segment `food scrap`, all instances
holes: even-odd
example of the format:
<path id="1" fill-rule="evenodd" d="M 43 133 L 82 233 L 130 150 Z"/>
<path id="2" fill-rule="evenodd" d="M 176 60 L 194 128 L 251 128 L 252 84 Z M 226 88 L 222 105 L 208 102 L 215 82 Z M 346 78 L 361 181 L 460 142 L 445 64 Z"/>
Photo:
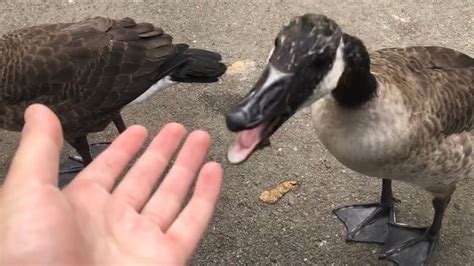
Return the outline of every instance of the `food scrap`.
<path id="1" fill-rule="evenodd" d="M 254 61 L 248 60 L 240 60 L 242 61 L 237 61 L 230 65 L 227 70 L 227 74 L 247 74 L 250 72 L 255 70 L 256 68 L 256 64 Z"/>
<path id="2" fill-rule="evenodd" d="M 287 193 L 290 191 L 297 189 L 299 185 L 298 181 L 292 180 L 287 180 L 289 181 L 284 181 L 279 184 L 275 187 L 268 191 L 264 191 L 261 193 L 259 199 L 267 203 L 272 204 L 276 202 L 281 198 Z"/>

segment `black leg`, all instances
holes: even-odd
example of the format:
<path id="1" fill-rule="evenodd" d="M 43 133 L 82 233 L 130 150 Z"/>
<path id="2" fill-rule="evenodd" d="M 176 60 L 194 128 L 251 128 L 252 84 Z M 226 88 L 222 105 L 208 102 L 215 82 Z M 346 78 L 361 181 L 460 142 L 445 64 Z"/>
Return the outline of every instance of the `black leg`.
<path id="1" fill-rule="evenodd" d="M 84 166 L 86 166 L 90 163 L 91 163 L 93 159 L 110 145 L 110 142 L 104 142 L 91 144 L 89 145 L 86 137 L 80 139 L 76 139 L 77 141 L 72 142 L 71 140 L 71 144 L 76 150 L 79 155 L 80 156 L 69 156 L 69 159 L 74 161 L 79 162 Z"/>
<path id="2" fill-rule="evenodd" d="M 68 141 L 76 150 L 80 156 L 70 156 L 68 160 L 61 164 L 60 171 L 60 180 L 59 186 L 63 187 L 69 183 L 75 176 L 79 172 L 86 166 L 99 154 L 109 146 L 110 142 L 96 143 L 89 145 L 86 136 L 82 136 Z M 125 124 L 119 112 L 113 120 L 113 122 L 120 133 L 124 132 L 126 128 Z"/>
<path id="3" fill-rule="evenodd" d="M 76 175 L 79 172 L 83 169 L 85 165 L 89 164 L 92 160 L 91 150 L 90 150 L 86 135 L 72 139 L 66 140 L 80 155 L 79 159 L 69 155 L 69 159 L 64 162 L 60 165 L 59 180 L 59 187 L 61 188 L 67 185 Z"/>
<path id="4" fill-rule="evenodd" d="M 338 208 L 333 211 L 338 218 L 345 224 L 347 231 L 347 241 L 377 243 L 384 243 L 388 232 L 388 222 L 395 222 L 394 205 L 391 180 L 387 179 L 383 179 L 382 186 L 382 193 L 380 203 L 365 204 L 346 206 Z"/>
<path id="5" fill-rule="evenodd" d="M 382 187 L 381 200 L 381 204 L 390 205 L 388 206 L 393 206 L 394 204 L 392 188 L 392 181 L 389 179 L 382 179 Z"/>
<path id="6" fill-rule="evenodd" d="M 441 198 L 434 198 L 432 202 L 433 206 L 435 210 L 435 214 L 434 217 L 433 222 L 429 229 L 429 233 L 430 235 L 438 237 L 440 233 L 443 219 L 445 211 L 446 210 L 451 198 L 451 196 L 449 196 L 449 197 L 445 199 Z"/>
<path id="7" fill-rule="evenodd" d="M 446 198 L 433 198 L 433 205 L 435 212 L 434 218 L 432 224 L 429 228 L 422 228 L 392 223 L 389 226 L 389 233 L 383 249 L 384 254 L 380 257 L 382 258 L 390 260 L 402 266 L 405 265 L 428 265 L 433 255 L 433 252 L 437 244 L 445 211 L 450 201 L 450 196 Z"/>
<path id="8" fill-rule="evenodd" d="M 82 136 L 84 137 L 79 137 L 69 142 L 76 150 L 79 154 L 81 156 L 81 160 L 84 165 L 88 165 L 92 160 L 92 157 L 88 141 L 86 136 Z"/>
<path id="9" fill-rule="evenodd" d="M 121 118 L 120 112 L 113 120 L 113 122 L 117 129 L 119 133 L 121 133 L 125 131 L 126 127 L 125 123 L 124 122 L 122 116 Z"/>
<path id="10" fill-rule="evenodd" d="M 89 145 L 86 136 L 82 136 L 68 141 L 69 144 L 74 147 L 77 152 L 80 156 L 69 156 L 69 159 L 62 163 L 60 167 L 59 178 L 59 187 L 61 188 L 68 184 L 85 166 L 92 162 L 93 158 L 94 158 L 108 146 L 108 144 L 101 143 Z"/>

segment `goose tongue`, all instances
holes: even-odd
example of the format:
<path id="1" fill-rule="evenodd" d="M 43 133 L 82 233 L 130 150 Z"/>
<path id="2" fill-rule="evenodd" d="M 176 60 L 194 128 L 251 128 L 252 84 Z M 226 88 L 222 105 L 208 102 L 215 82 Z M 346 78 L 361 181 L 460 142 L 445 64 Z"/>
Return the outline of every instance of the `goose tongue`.
<path id="1" fill-rule="evenodd" d="M 261 141 L 262 133 L 266 125 L 262 124 L 253 129 L 247 130 L 242 131 L 237 134 L 237 137 L 233 144 L 232 143 L 228 150 L 227 157 L 230 163 L 235 164 L 240 163 L 246 160 Z"/>

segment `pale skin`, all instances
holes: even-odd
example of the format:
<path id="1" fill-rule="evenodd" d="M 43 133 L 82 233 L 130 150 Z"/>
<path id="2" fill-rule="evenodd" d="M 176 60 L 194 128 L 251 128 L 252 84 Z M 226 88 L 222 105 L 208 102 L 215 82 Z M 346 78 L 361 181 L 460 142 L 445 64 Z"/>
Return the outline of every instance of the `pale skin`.
<path id="1" fill-rule="evenodd" d="M 147 136 L 147 130 L 141 126 L 131 126 L 122 134 L 62 191 L 57 186 L 60 152 L 63 142 L 61 127 L 58 119 L 49 109 L 41 105 L 31 105 L 25 113 L 25 124 L 20 143 L 0 193 L 0 265 L 183 265 L 188 261 L 207 228 L 220 192 L 223 172 L 220 164 L 213 162 L 204 163 L 210 144 L 210 137 L 205 131 L 195 131 L 189 134 L 173 165 L 156 192 L 152 193 L 152 187 L 159 179 L 186 134 L 185 128 L 176 122 L 165 125 L 117 186 L 113 186 L 121 173 L 143 144 Z M 196 186 L 189 202 L 182 207 L 192 183 L 197 176 Z"/>

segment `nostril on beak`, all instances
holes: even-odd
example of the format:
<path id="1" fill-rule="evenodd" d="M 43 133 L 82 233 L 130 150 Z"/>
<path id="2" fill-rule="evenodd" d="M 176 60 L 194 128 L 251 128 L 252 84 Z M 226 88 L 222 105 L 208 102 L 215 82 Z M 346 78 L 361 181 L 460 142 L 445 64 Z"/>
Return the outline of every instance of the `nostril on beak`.
<path id="1" fill-rule="evenodd" d="M 245 129 L 245 127 L 248 123 L 247 115 L 242 111 L 231 111 L 233 112 L 229 112 L 226 116 L 226 120 L 227 128 L 231 131 L 235 131 L 233 132 L 239 131 Z"/>

